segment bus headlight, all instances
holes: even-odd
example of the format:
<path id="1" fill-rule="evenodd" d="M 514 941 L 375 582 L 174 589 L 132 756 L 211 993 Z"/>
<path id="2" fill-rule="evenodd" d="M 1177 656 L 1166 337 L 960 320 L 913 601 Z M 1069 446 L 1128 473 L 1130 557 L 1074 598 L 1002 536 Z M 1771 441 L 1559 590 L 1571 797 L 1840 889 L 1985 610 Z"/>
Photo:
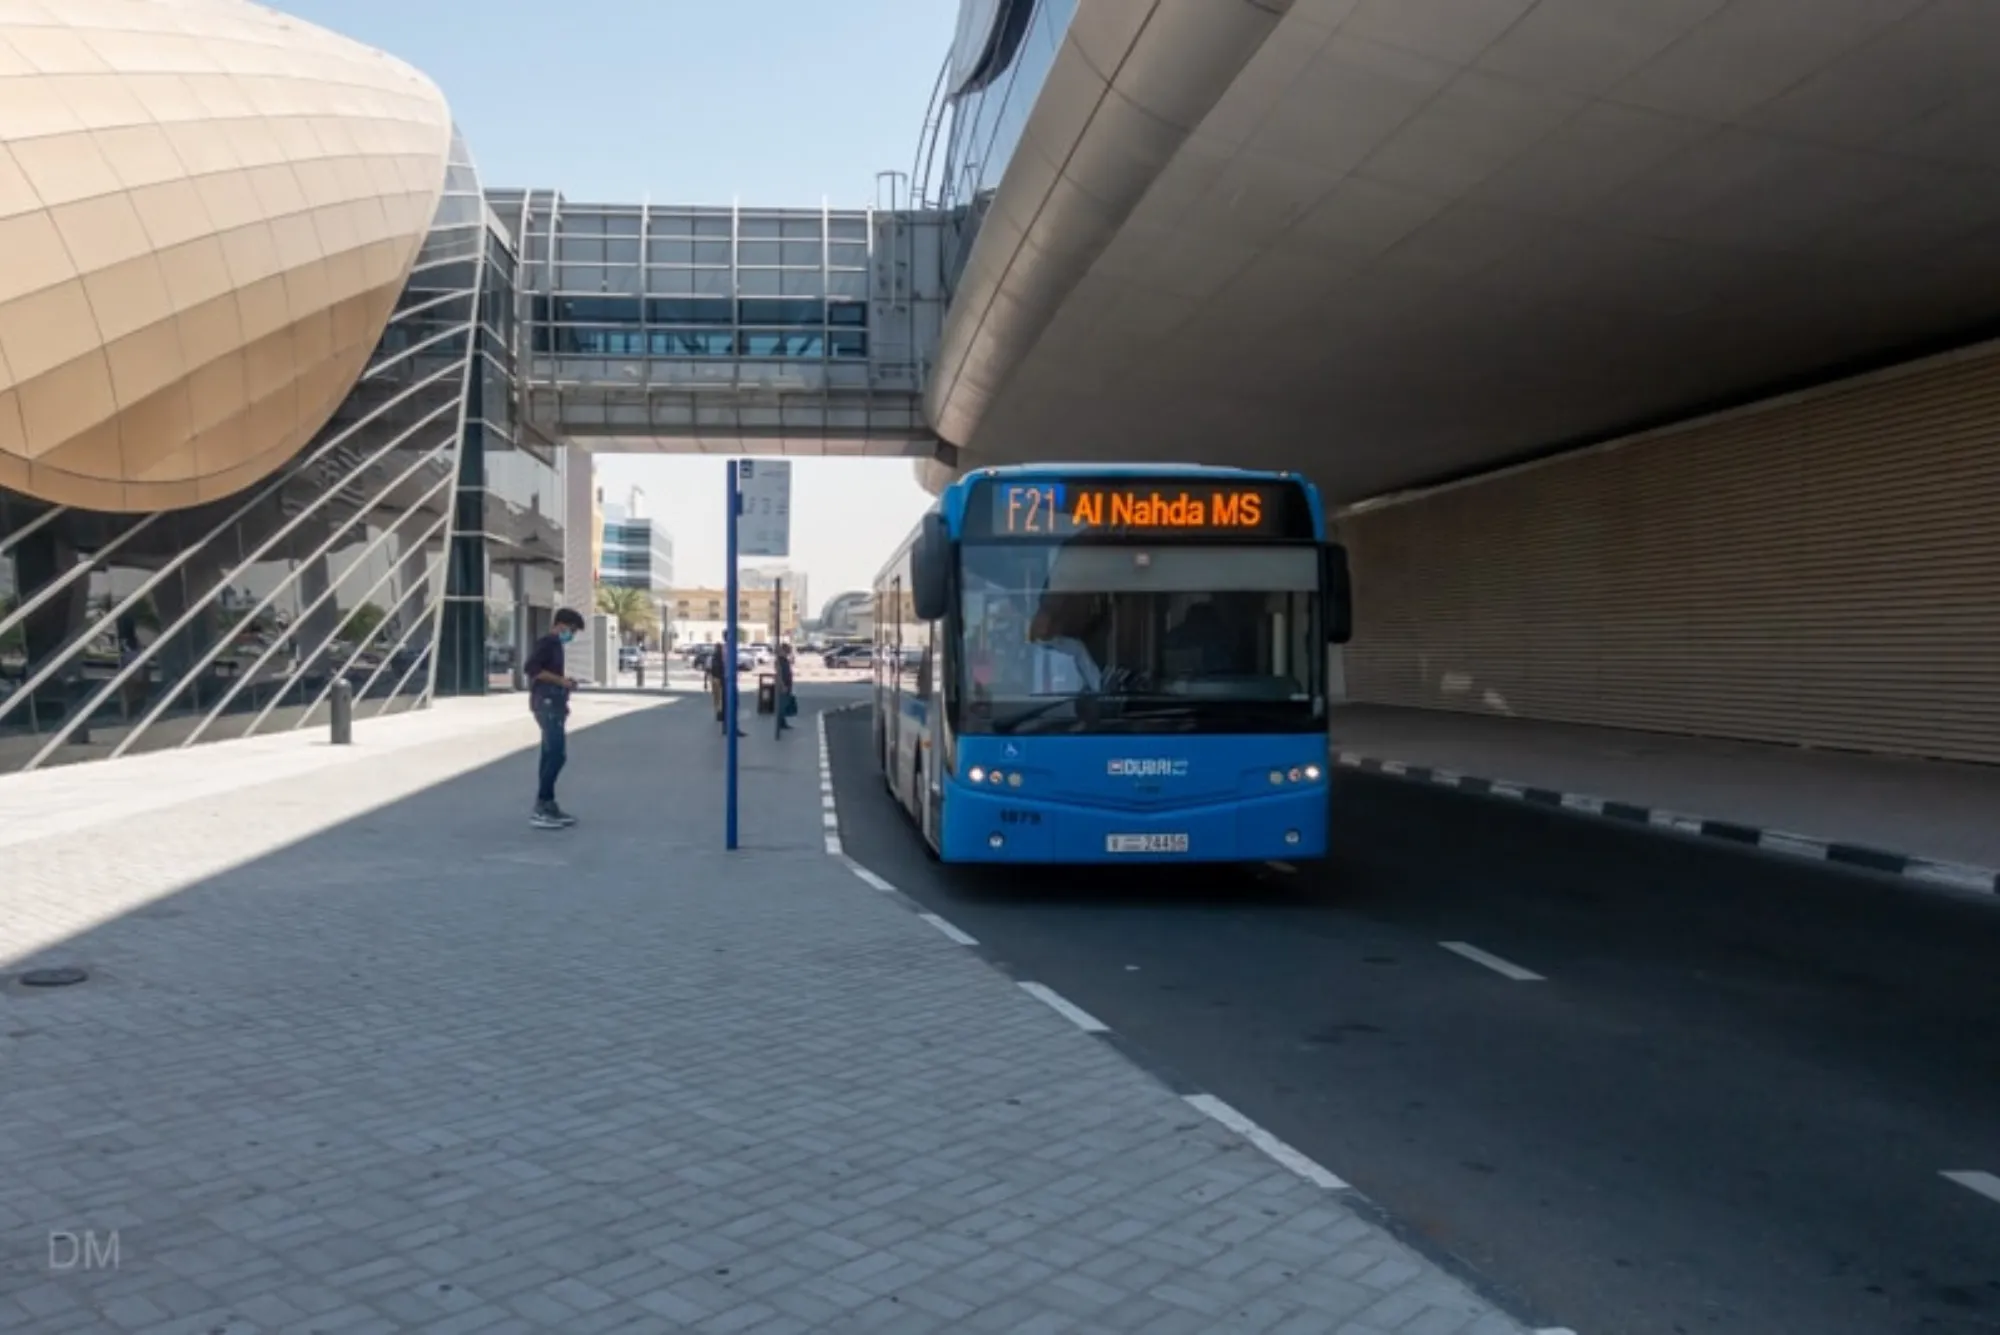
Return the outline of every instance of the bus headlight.
<path id="1" fill-rule="evenodd" d="M 1288 783 L 1317 782 L 1323 775 L 1323 769 L 1317 764 L 1308 764 L 1300 767 L 1293 767 L 1288 770 L 1272 770 L 1269 774 L 1270 783 L 1276 787 Z"/>
<path id="2" fill-rule="evenodd" d="M 1320 766 L 1316 764 L 1308 764 L 1304 769 L 1305 778 L 1309 781 L 1316 781 L 1321 778 L 1323 772 Z"/>
<path id="3" fill-rule="evenodd" d="M 1017 788 L 1021 786 L 1022 780 L 1021 776 L 1019 772 L 1008 773 L 1007 780 L 1009 786 Z"/>
<path id="4" fill-rule="evenodd" d="M 967 777 L 969 781 L 976 784 L 984 781 L 986 772 L 982 767 L 975 765 L 970 768 L 967 773 Z"/>

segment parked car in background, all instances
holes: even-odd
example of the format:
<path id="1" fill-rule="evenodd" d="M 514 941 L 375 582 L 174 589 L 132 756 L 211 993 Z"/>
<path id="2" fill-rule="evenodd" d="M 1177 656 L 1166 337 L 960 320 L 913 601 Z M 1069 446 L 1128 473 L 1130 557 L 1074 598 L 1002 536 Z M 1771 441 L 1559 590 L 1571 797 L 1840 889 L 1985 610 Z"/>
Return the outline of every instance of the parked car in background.
<path id="1" fill-rule="evenodd" d="M 725 646 L 719 644 L 701 643 L 689 647 L 685 652 L 690 666 L 697 671 L 706 672 L 713 656 L 724 651 Z M 759 665 L 759 658 L 752 645 L 743 645 L 737 655 L 737 671 L 746 673 Z M 770 659 L 766 657 L 763 661 L 767 665 Z"/>
<path id="2" fill-rule="evenodd" d="M 833 649 L 825 653 L 822 660 L 824 667 L 831 670 L 854 669 L 864 669 L 869 665 L 872 655 L 870 645 L 845 645 Z"/>

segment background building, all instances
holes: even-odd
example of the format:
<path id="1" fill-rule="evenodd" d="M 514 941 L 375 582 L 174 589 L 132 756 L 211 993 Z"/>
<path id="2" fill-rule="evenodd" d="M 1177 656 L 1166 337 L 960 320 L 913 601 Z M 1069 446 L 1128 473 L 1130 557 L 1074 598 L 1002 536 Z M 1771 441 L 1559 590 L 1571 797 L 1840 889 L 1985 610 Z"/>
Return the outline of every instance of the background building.
<path id="1" fill-rule="evenodd" d="M 670 590 L 671 630 L 677 644 L 720 643 L 726 639 L 726 590 L 715 588 L 686 588 Z M 799 632 L 799 603 L 789 586 L 781 592 L 771 589 L 739 589 L 738 612 L 743 642 L 773 641 L 774 632 L 786 640 L 796 639 Z"/>
<path id="2" fill-rule="evenodd" d="M 808 575 L 787 565 L 777 564 L 742 568 L 738 575 L 741 590 L 758 591 L 783 590 L 788 606 L 809 611 L 811 605 Z M 796 636 L 799 626 L 796 619 L 788 622 L 787 637 Z"/>
<path id="3" fill-rule="evenodd" d="M 479 178 L 440 93 L 417 71 L 355 43 L 264 9 L 223 1 L 154 9 L 76 1 L 31 20 L 93 50 L 122 95 L 76 103 L 56 76 L 9 75 L 14 106 L 44 98 L 67 114 L 9 123 L 7 148 L 23 183 L 0 186 L 0 733 L 0 769 L 30 767 L 310 724 L 322 718 L 335 682 L 348 681 L 364 715 L 416 705 L 437 692 L 481 691 L 536 613 L 552 605 L 558 532 L 550 455 L 514 438 L 513 241 L 484 204 Z M 159 62 L 198 48 L 215 98 L 175 96 Z"/>
<path id="4" fill-rule="evenodd" d="M 648 514 L 643 489 L 633 486 L 624 503 L 602 503 L 603 536 L 598 568 L 598 584 L 603 587 L 641 589 L 655 596 L 657 601 L 665 602 L 673 586 L 674 564 L 672 539 L 662 523 Z"/>
<path id="5" fill-rule="evenodd" d="M 872 592 L 863 590 L 843 592 L 830 599 L 823 609 L 818 628 L 821 634 L 835 638 L 867 638 L 873 636 Z"/>

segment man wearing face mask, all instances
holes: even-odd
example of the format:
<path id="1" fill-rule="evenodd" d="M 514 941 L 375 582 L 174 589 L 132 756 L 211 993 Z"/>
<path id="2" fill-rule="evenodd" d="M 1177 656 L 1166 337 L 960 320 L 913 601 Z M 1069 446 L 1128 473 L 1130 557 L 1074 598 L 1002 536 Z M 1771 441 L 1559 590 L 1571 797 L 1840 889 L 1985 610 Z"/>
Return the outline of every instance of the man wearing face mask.
<path id="1" fill-rule="evenodd" d="M 555 799 L 555 783 L 566 761 L 566 722 L 569 710 L 569 697 L 577 683 L 565 674 L 565 647 L 584 626 L 583 616 L 572 608 L 561 608 L 553 616 L 553 631 L 537 641 L 524 666 L 529 688 L 531 710 L 541 729 L 537 795 L 530 822 L 537 828 L 556 829 L 575 824 L 575 818 L 562 811 Z"/>

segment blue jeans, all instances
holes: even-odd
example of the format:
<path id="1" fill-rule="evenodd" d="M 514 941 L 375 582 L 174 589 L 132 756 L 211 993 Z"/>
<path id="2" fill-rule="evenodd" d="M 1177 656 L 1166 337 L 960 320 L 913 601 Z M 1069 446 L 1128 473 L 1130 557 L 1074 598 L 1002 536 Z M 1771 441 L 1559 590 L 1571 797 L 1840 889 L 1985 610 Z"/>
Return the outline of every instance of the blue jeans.
<path id="1" fill-rule="evenodd" d="M 566 762 L 566 717 L 560 705 L 550 705 L 537 709 L 535 713 L 542 735 L 538 772 L 537 804 L 550 804 L 554 802 L 556 781 Z"/>

